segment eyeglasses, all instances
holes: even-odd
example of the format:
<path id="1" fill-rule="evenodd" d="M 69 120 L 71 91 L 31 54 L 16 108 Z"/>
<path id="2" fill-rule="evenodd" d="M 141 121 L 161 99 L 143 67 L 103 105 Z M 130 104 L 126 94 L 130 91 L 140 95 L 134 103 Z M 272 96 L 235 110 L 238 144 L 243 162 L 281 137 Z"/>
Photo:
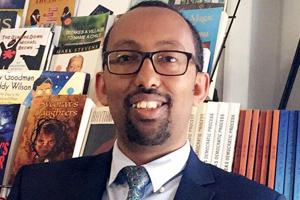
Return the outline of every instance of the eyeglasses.
<path id="1" fill-rule="evenodd" d="M 156 73 L 167 76 L 179 76 L 185 74 L 190 60 L 192 58 L 192 54 L 187 52 L 172 50 L 167 50 L 151 52 L 144 52 L 132 50 L 117 50 L 104 53 L 104 63 L 107 67 L 109 72 L 113 74 L 122 75 L 129 75 L 138 73 L 145 59 L 148 58 L 150 59 Z"/>

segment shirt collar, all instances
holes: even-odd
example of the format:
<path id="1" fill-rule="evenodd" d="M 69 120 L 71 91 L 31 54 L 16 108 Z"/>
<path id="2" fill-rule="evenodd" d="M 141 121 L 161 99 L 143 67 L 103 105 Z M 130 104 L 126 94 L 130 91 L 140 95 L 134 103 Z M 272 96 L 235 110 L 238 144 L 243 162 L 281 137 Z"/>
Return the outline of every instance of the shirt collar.
<path id="1" fill-rule="evenodd" d="M 146 169 L 150 177 L 153 188 L 153 192 L 155 192 L 159 189 L 172 178 L 183 170 L 187 162 L 190 151 L 190 144 L 188 139 L 184 146 L 162 157 L 143 165 Z M 136 165 L 135 163 L 122 153 L 117 144 L 116 140 L 113 149 L 113 153 L 111 169 L 108 185 L 110 186 L 116 178 L 120 170 L 127 166 Z"/>

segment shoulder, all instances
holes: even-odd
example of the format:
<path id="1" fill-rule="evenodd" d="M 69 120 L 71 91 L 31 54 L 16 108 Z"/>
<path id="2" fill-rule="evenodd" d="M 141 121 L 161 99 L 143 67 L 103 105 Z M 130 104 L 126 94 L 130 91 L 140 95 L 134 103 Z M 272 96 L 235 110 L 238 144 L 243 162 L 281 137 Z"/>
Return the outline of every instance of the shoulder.
<path id="1" fill-rule="evenodd" d="M 216 193 L 222 194 L 223 197 L 229 197 L 232 199 L 262 199 L 274 199 L 280 200 L 278 199 L 284 200 L 285 198 L 281 195 L 275 191 L 267 187 L 238 174 L 227 172 L 212 165 L 208 165 L 212 172 L 215 179 L 215 184 L 208 185 L 207 187 L 214 189 Z M 229 198 L 223 198 L 228 200 Z"/>
<path id="2" fill-rule="evenodd" d="M 204 190 L 211 193 L 209 194 L 213 194 L 216 200 L 236 199 L 251 200 L 282 200 L 285 198 L 278 193 L 258 183 L 248 179 L 246 177 L 233 173 L 225 171 L 210 164 L 207 164 L 199 160 L 196 154 L 192 151 L 191 151 L 183 177 L 187 183 L 195 183 L 196 186 L 200 188 L 200 187 L 206 189 Z"/>
<path id="3" fill-rule="evenodd" d="M 93 194 L 91 191 L 95 190 L 95 187 L 99 188 L 105 186 L 106 179 L 109 175 L 111 159 L 111 153 L 105 153 L 100 155 L 95 156 L 75 158 L 67 160 L 49 163 L 38 164 L 23 166 L 19 171 L 15 179 L 14 184 L 9 197 L 8 200 L 25 199 L 37 200 L 47 196 L 47 199 L 85 199 L 83 195 L 87 196 Z"/>

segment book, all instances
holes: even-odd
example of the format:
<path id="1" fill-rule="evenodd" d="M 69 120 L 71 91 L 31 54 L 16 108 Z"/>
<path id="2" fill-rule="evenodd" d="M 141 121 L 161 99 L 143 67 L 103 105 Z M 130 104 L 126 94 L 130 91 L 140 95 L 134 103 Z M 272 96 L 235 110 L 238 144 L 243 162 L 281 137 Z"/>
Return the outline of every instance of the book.
<path id="1" fill-rule="evenodd" d="M 25 21 L 25 26 L 47 26 L 67 24 L 71 22 L 71 16 L 73 16 L 75 12 L 75 0 L 63 0 L 47 1 L 43 1 L 29 0 L 26 16 Z"/>
<path id="2" fill-rule="evenodd" d="M 82 156 L 94 155 L 108 151 L 111 149 L 116 138 L 116 128 L 113 121 L 108 107 L 94 107 L 92 111 L 91 117 L 89 121 L 89 125 L 87 130 L 85 131 L 87 132 L 86 137 L 83 143 L 83 147 L 81 153 Z"/>
<path id="3" fill-rule="evenodd" d="M 260 182 L 260 178 L 262 161 L 262 156 L 264 139 L 264 135 L 266 123 L 266 117 L 267 113 L 265 110 L 261 110 L 261 112 L 259 120 L 259 127 L 258 131 L 256 148 L 255 157 L 255 162 L 254 169 L 253 180 L 254 180 L 259 183 Z"/>
<path id="4" fill-rule="evenodd" d="M 272 131 L 271 135 L 270 154 L 269 162 L 268 175 L 268 182 L 267 186 L 272 189 L 274 189 L 275 179 L 276 162 L 277 156 L 278 135 L 279 129 L 279 125 L 280 111 L 278 110 L 274 110 L 273 113 Z"/>
<path id="5" fill-rule="evenodd" d="M 57 71 L 81 71 L 92 74 L 96 74 L 95 73 L 98 67 L 100 72 L 100 65 L 97 61 L 100 56 L 100 45 L 103 39 L 108 14 L 100 14 L 100 15 L 77 17 L 72 17 L 72 23 L 68 26 L 63 26 L 61 32 L 59 40 L 58 47 L 55 49 L 50 68 L 50 70 Z"/>
<path id="6" fill-rule="evenodd" d="M 232 171 L 232 167 L 234 155 L 234 150 L 236 142 L 237 133 L 239 118 L 240 108 L 240 104 L 238 103 L 230 103 L 229 106 L 229 113 L 226 125 L 226 129 L 224 138 L 224 142 L 223 146 L 221 163 L 220 168 L 230 172 Z"/>
<path id="7" fill-rule="evenodd" d="M 13 164 L 13 170 L 8 182 L 11 184 L 16 174 L 22 165 L 45 162 L 51 162 L 71 158 L 72 156 L 79 128 L 86 99 L 86 95 L 63 95 L 55 96 L 49 95 L 34 98 L 32 105 L 29 110 L 27 118 L 16 151 L 16 155 Z"/>
<path id="8" fill-rule="evenodd" d="M 278 136 L 278 140 L 277 157 L 276 164 L 275 183 L 275 190 L 280 193 L 283 194 L 284 188 L 284 180 L 285 174 L 284 176 L 285 171 L 286 155 L 286 151 L 288 132 L 289 112 L 290 111 L 285 110 L 281 110 L 280 113 L 279 129 Z"/>
<path id="9" fill-rule="evenodd" d="M 1 11 L 0 9 L 0 30 L 6 28 L 16 28 L 20 26 L 21 19 L 20 18 L 18 15 L 17 11 Z"/>
<path id="10" fill-rule="evenodd" d="M 73 158 L 81 156 L 80 154 L 86 135 L 86 131 L 88 127 L 89 123 L 89 120 L 92 114 L 92 110 L 95 106 L 95 103 L 89 98 L 87 98 L 84 106 L 82 115 L 79 128 L 78 131 L 77 137 L 72 156 Z"/>
<path id="11" fill-rule="evenodd" d="M 218 7 L 216 8 L 192 9 L 190 10 L 181 10 L 181 13 L 189 20 L 199 33 L 203 43 L 203 47 L 205 48 L 209 48 L 211 53 L 209 64 L 207 72 L 210 73 L 211 71 L 215 50 L 218 32 L 221 14 L 223 10 L 223 7 Z"/>
<path id="12" fill-rule="evenodd" d="M 31 105 L 32 98 L 36 96 L 47 95 L 53 94 L 54 95 L 63 95 L 82 94 L 86 94 L 88 89 L 89 81 L 89 75 L 85 73 L 81 72 L 63 72 L 41 71 L 14 71 L 0 70 L 0 104 L 23 104 L 27 106 Z"/>
<path id="13" fill-rule="evenodd" d="M 245 176 L 246 174 L 247 163 L 248 155 L 249 144 L 251 127 L 252 118 L 252 114 L 253 110 L 252 109 L 248 109 L 246 110 L 245 111 L 245 120 L 243 130 L 242 142 L 241 147 L 241 155 L 239 167 L 239 174 Z"/>
<path id="14" fill-rule="evenodd" d="M 101 53 L 101 46 L 104 36 L 108 13 L 99 15 L 76 17 L 72 17 L 72 23 L 68 26 L 63 26 L 60 37 L 58 46 L 59 47 L 55 48 L 50 66 L 50 70 L 55 71 L 80 71 L 88 73 L 91 75 L 91 82 L 88 95 L 96 102 L 95 91 L 94 87 L 95 83 L 95 74 L 101 70 L 101 61 L 100 57 Z"/>
<path id="15" fill-rule="evenodd" d="M 195 135 L 193 139 L 194 140 L 192 145 L 195 146 L 195 151 L 198 156 L 200 156 L 201 144 L 203 136 L 204 130 L 204 124 L 206 117 L 207 107 L 208 103 L 203 103 L 199 104 L 197 113 L 198 117 L 198 119 L 196 121 L 196 126 Z"/>
<path id="16" fill-rule="evenodd" d="M 292 199 L 294 186 L 295 166 L 296 150 L 297 130 L 298 116 L 297 111 L 291 111 L 289 112 L 288 133 L 287 139 L 286 154 L 285 170 L 284 177 L 284 188 L 283 192 L 284 196 L 288 199 Z"/>
<path id="17" fill-rule="evenodd" d="M 265 127 L 263 143 L 262 160 L 260 176 L 260 184 L 265 185 L 267 184 L 267 178 L 269 162 L 270 143 L 271 141 L 272 122 L 273 112 L 272 110 L 267 110 Z"/>
<path id="18" fill-rule="evenodd" d="M 198 118 L 198 106 L 193 106 L 188 125 L 188 131 L 187 135 L 188 139 L 190 142 L 190 143 L 194 150 L 197 147 L 194 144 L 195 139 L 196 135 L 195 132 L 196 134 L 196 126 Z"/>
<path id="19" fill-rule="evenodd" d="M 295 164 L 295 171 L 294 182 L 293 195 L 293 199 L 295 200 L 300 199 L 300 193 L 299 189 L 300 179 L 300 112 L 298 111 L 297 110 L 298 119 L 297 124 L 298 122 L 297 128 L 297 132 L 296 147 Z"/>
<path id="20" fill-rule="evenodd" d="M 212 157 L 213 144 L 215 132 L 216 123 L 218 111 L 218 103 L 216 102 L 211 102 L 211 101 L 207 103 L 207 107 L 205 120 L 204 122 L 203 133 L 201 137 L 200 146 L 199 157 L 202 161 L 207 163 L 211 163 Z"/>
<path id="21" fill-rule="evenodd" d="M 9 180 L 9 174 L 11 174 L 12 168 L 13 158 L 14 160 L 16 150 L 16 146 L 18 143 L 20 137 L 19 137 L 23 129 L 25 120 L 27 117 L 28 111 L 28 107 L 18 104 L 12 104 L 8 105 L 0 105 L 3 106 L 13 106 L 14 108 L 13 116 L 18 116 L 12 120 L 15 122 L 12 137 L 10 140 L 7 152 L 7 157 L 2 161 L 6 161 L 3 179 L 1 182 L 3 187 L 1 189 L 1 197 L 5 197 L 6 198 L 8 193 L 9 187 L 8 178 Z M 16 110 L 18 110 L 18 111 L 16 114 Z M 16 108 L 20 107 L 19 108 L 19 109 Z"/>
<path id="22" fill-rule="evenodd" d="M 52 40 L 53 34 L 50 28 L 18 28 L 16 29 L 5 29 L 1 30 L 0 35 L 0 45 L 1 49 L 0 62 L 0 69 L 19 70 L 45 70 L 46 62 L 47 58 L 51 52 L 49 52 Z"/>
<path id="23" fill-rule="evenodd" d="M 216 166 L 220 166 L 222 157 L 222 152 L 224 141 L 225 134 L 227 122 L 227 120 L 229 113 L 229 103 L 223 102 L 218 102 L 218 113 L 216 122 L 215 135 L 213 143 L 212 159 L 211 164 L 212 164 Z"/>
<path id="24" fill-rule="evenodd" d="M 243 136 L 243 132 L 245 121 L 246 110 L 240 110 L 239 120 L 238 127 L 237 137 L 236 141 L 234 154 L 233 167 L 232 171 L 235 173 L 239 173 L 240 162 L 241 158 L 241 152 Z"/>
<path id="25" fill-rule="evenodd" d="M 25 1 L 25 0 L 4 0 L 0 1 L 0 8 L 5 9 L 19 9 L 24 7 Z"/>
<path id="26" fill-rule="evenodd" d="M 256 149 L 258 130 L 259 122 L 260 110 L 256 109 L 253 110 L 252 119 L 251 128 L 249 145 L 248 156 L 246 172 L 246 177 L 251 180 L 253 179 L 254 165 L 255 158 L 256 154 Z"/>
<path id="27" fill-rule="evenodd" d="M 2 183 L 4 176 L 4 174 L 6 167 L 8 155 L 14 133 L 16 132 L 15 128 L 18 116 L 19 108 L 20 108 L 20 104 L 3 104 L 1 105 L 0 106 L 0 183 Z"/>

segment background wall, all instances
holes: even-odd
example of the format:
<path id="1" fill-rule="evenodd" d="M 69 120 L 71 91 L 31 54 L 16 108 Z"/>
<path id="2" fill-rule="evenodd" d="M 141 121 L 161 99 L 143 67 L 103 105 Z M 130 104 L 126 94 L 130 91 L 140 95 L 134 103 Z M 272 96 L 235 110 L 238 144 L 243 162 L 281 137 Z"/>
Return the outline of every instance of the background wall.
<path id="1" fill-rule="evenodd" d="M 235 21 L 226 46 L 225 56 L 223 87 L 223 101 L 227 101 L 240 102 L 243 108 L 262 108 L 266 109 L 277 108 L 280 101 L 281 96 L 300 35 L 300 23 L 296 23 L 300 18 L 300 0 L 251 0 L 249 1 L 242 1 L 238 13 L 236 21 Z M 300 95 L 300 78 L 295 84 L 291 98 L 288 107 L 292 109 L 300 109 L 300 101 L 296 101 Z M 237 0 L 230 0 L 228 3 L 228 11 L 229 15 L 233 13 Z"/>

